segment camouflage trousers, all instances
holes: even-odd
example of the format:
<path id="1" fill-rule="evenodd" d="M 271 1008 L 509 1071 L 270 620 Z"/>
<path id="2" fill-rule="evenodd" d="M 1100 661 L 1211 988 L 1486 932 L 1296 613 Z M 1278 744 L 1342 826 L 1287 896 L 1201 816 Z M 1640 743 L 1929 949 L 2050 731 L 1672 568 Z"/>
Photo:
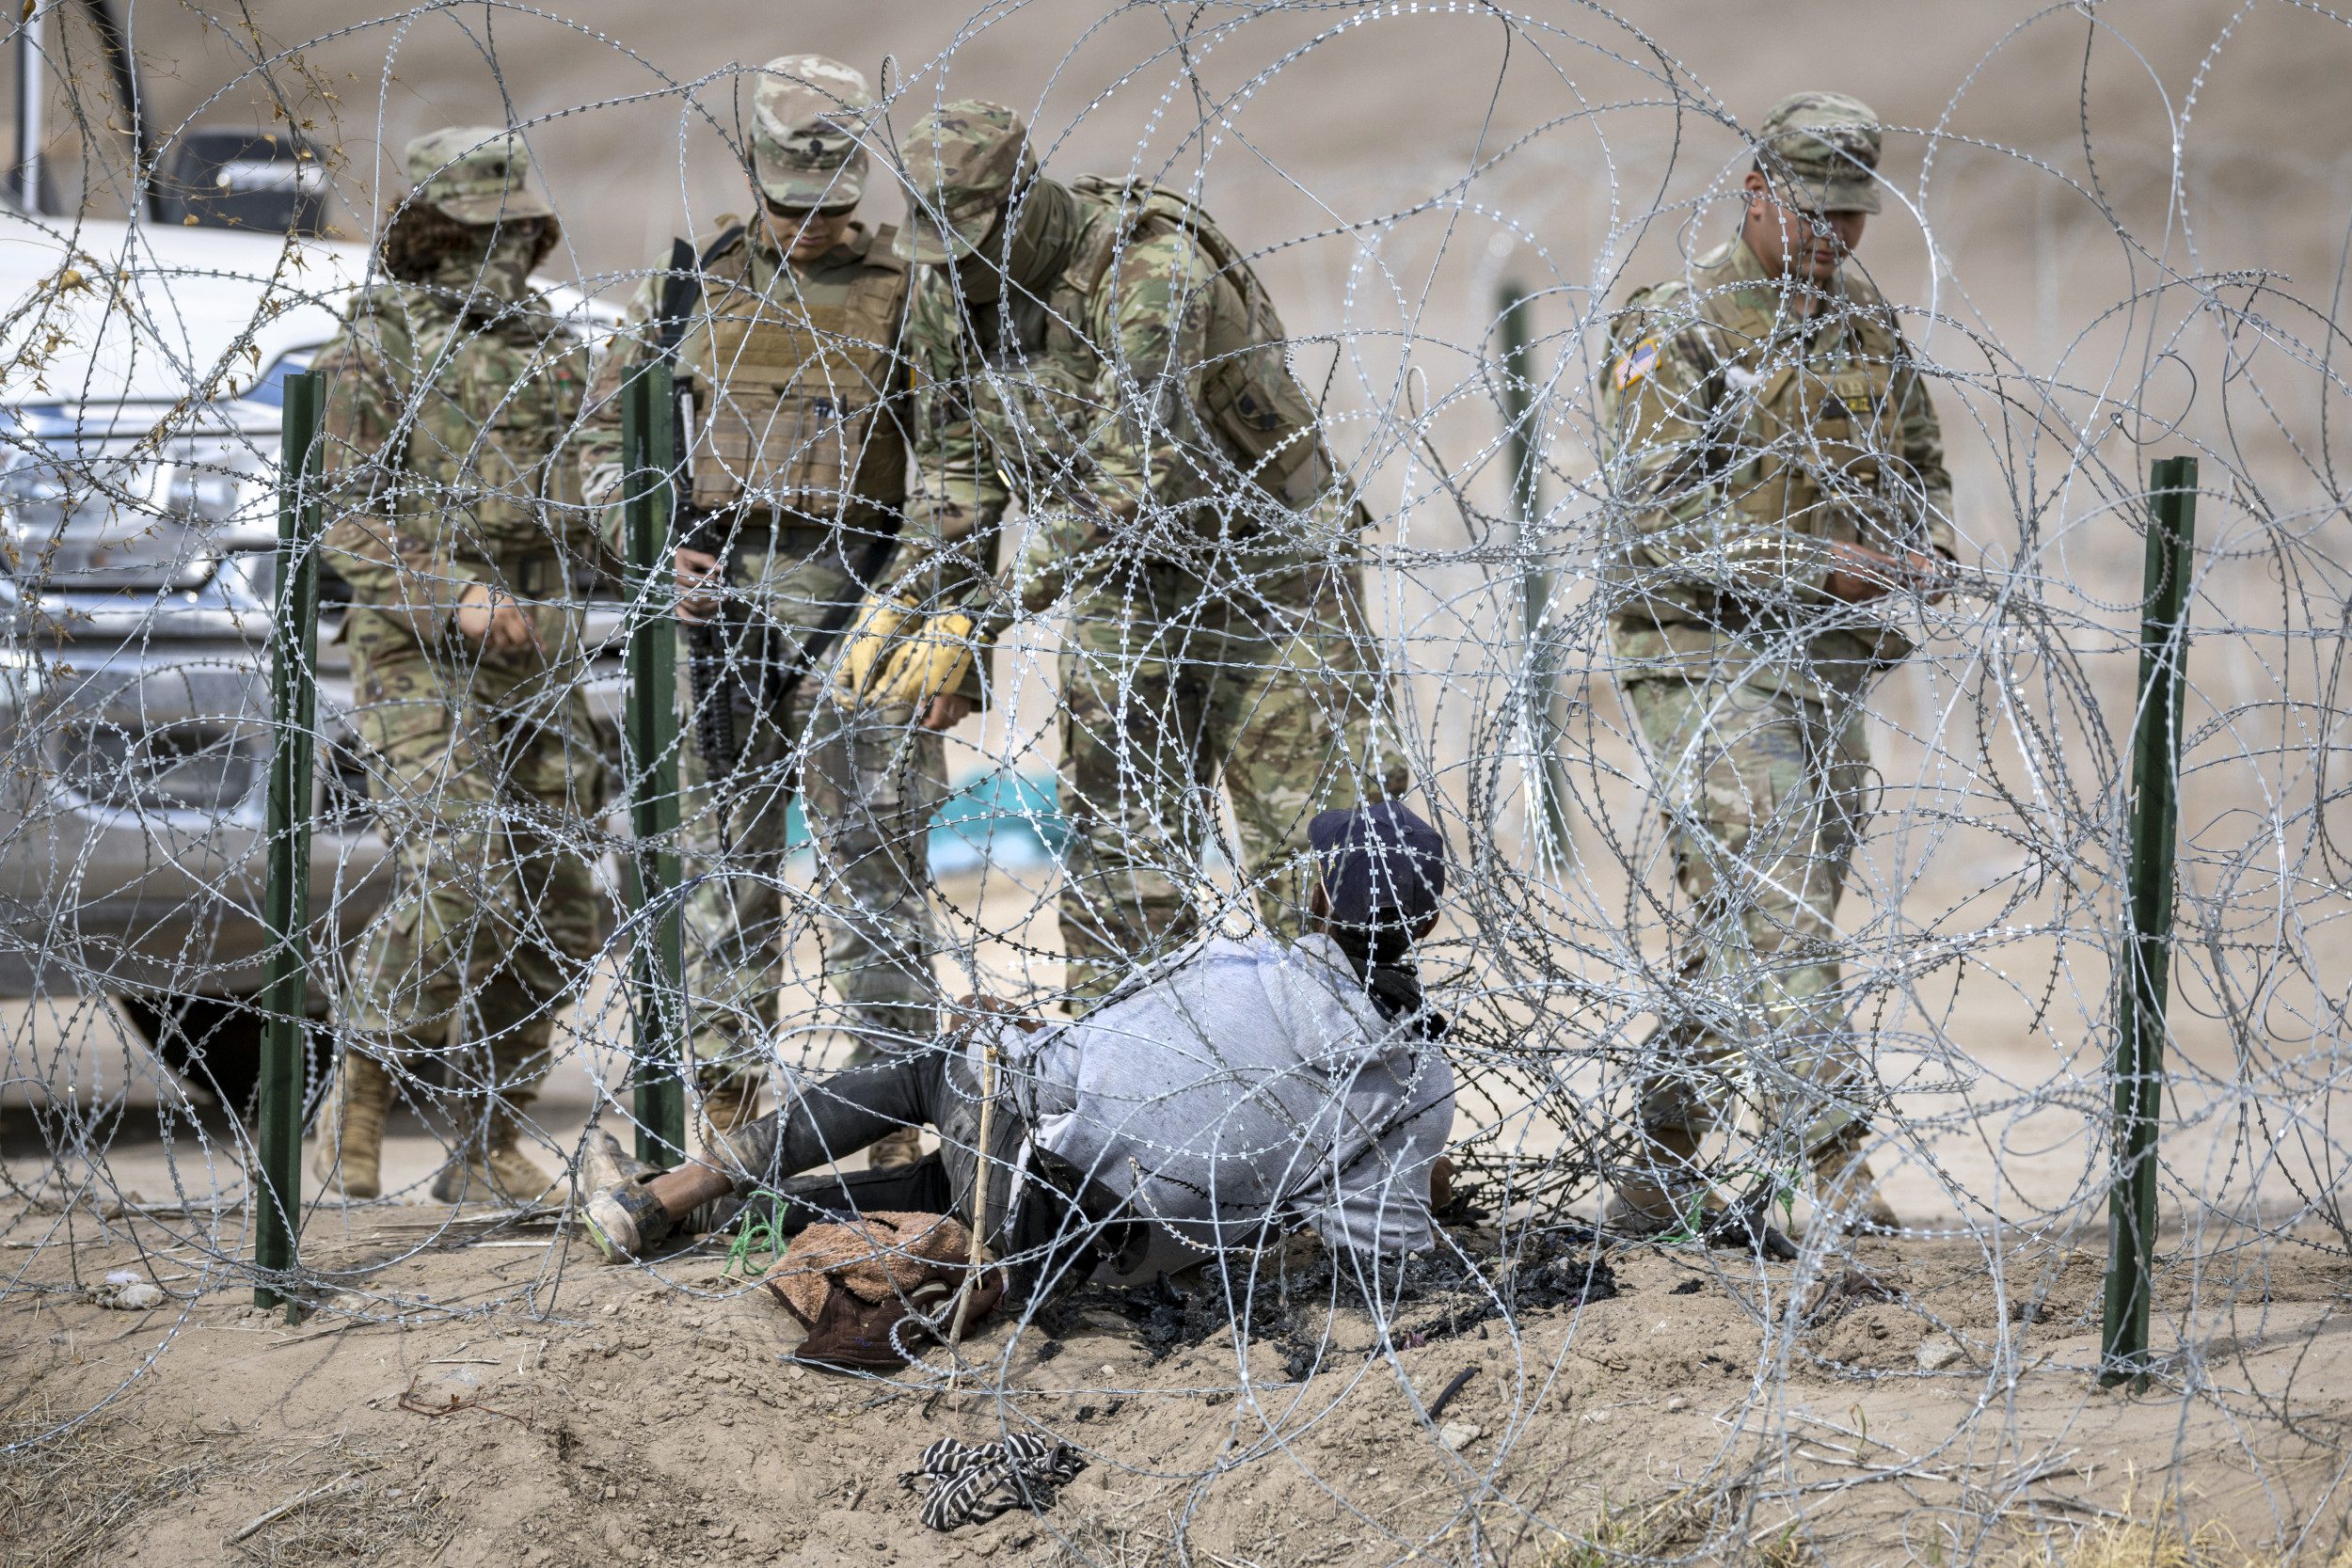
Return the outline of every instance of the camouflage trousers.
<path id="1" fill-rule="evenodd" d="M 1654 800 L 1661 815 L 1689 922 L 1677 931 L 1682 984 L 1653 1048 L 1660 1053 L 1642 1084 L 1642 1117 L 1650 1129 L 1684 1129 L 1696 1139 L 1725 1119 L 1752 1117 L 1774 1164 L 1792 1164 L 1849 1126 L 1867 1122 L 1879 1093 L 1874 1073 L 1846 1018 L 1834 913 L 1867 819 L 1872 784 L 1861 711 L 1849 700 L 1824 705 L 1783 694 L 1728 666 L 1720 678 L 1648 677 L 1620 689 L 1646 743 Z"/>
<path id="2" fill-rule="evenodd" d="M 851 1038 L 851 1062 L 930 1040 L 936 1032 L 937 988 L 930 962 L 939 943 L 929 903 L 928 831 L 946 796 L 944 739 L 914 725 L 907 707 L 843 711 L 829 696 L 829 671 L 821 664 L 803 673 L 782 707 L 747 705 L 737 715 L 744 743 L 736 768 L 715 784 L 690 743 L 686 750 L 682 815 L 689 877 L 698 879 L 684 914 L 696 1082 L 703 1091 L 761 1076 L 778 1046 L 787 951 L 799 932 L 815 923 L 824 934 L 824 972 L 837 998 L 839 1016 L 815 1018 L 811 1037 L 839 1027 Z M 768 655 L 788 667 L 823 616 L 829 594 L 856 593 L 844 573 L 826 573 L 821 562 L 803 562 L 781 577 L 758 578 L 775 637 Z M 818 863 L 813 903 L 786 884 L 789 818 L 796 796 L 806 816 Z"/>
<path id="3" fill-rule="evenodd" d="M 1212 847 L 1224 847 L 1242 872 L 1264 927 L 1285 936 L 1298 933 L 1309 890 L 1307 825 L 1315 814 L 1404 793 L 1408 771 L 1388 728 L 1391 697 L 1384 662 L 1362 620 L 1359 579 L 1351 566 L 1260 577 L 1233 593 L 1204 593 L 1196 578 L 1155 569 L 1139 575 L 1127 594 L 1101 586 L 1081 598 L 1060 658 L 1061 808 L 1072 825 L 1057 911 L 1073 1006 L 1081 1009 L 1104 998 L 1136 970 L 1193 940 L 1211 884 L 1202 865 Z M 1238 845 L 1223 845 L 1218 785 L 1231 797 Z"/>
<path id="4" fill-rule="evenodd" d="M 413 1071 L 445 1053 L 456 1090 L 494 1098 L 528 1097 L 549 1066 L 557 1006 L 577 989 L 606 935 L 607 899 L 583 847 L 609 789 L 601 736 L 578 683 L 539 663 L 511 665 L 459 647 L 427 650 L 399 623 L 363 608 L 352 610 L 348 629 L 355 698 L 353 722 L 366 749 L 370 794 L 389 849 L 393 881 L 386 906 L 358 940 L 339 1013 L 355 1049 Z"/>

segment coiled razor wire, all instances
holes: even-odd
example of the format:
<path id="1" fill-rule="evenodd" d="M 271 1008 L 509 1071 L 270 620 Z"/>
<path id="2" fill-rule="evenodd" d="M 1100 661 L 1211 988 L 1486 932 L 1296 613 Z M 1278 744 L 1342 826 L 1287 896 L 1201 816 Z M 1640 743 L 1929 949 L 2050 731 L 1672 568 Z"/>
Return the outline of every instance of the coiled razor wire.
<path id="1" fill-rule="evenodd" d="M 1677 55 L 1683 18 L 1469 4 L 999 4 L 951 30 L 881 14 L 854 62 L 882 97 L 868 223 L 896 218 L 896 146 L 925 113 L 971 96 L 1014 104 L 1049 175 L 1104 172 L 1196 196 L 1248 253 L 1368 531 L 1370 648 L 1393 677 L 1379 738 L 1401 752 L 1453 855 L 1445 920 L 1420 951 L 1460 1085 L 1456 1205 L 1434 1257 L 1369 1284 L 1342 1265 L 1219 1257 L 1187 1295 L 1151 1281 L 1096 1298 L 1216 1349 L 1228 1374 L 1189 1390 L 1247 1398 L 1229 1450 L 1199 1470 L 1096 1448 L 997 1373 L 1063 1323 L 1048 1306 L 902 1380 L 986 1389 L 1002 1432 L 1042 1432 L 1175 1500 L 1164 1545 L 1251 1465 L 1282 1466 L 1362 1522 L 1366 1560 L 1479 1560 L 1507 1537 L 1597 1554 L 1556 1560 L 1700 1560 L 1807 1540 L 1828 1494 L 1797 1453 L 1827 1429 L 1786 1393 L 1791 1374 L 1866 1381 L 1938 1374 L 1862 1365 L 1814 1331 L 1875 1286 L 1852 1244 L 1786 1202 L 1793 1261 L 1686 1233 L 1663 1243 L 1735 1288 L 1755 1343 L 1722 1347 L 1744 1393 L 1708 1464 L 1677 1477 L 1676 1534 L 1599 1528 L 1596 1502 L 1536 1484 L 1519 1443 L 1563 1398 L 1598 1264 L 1605 1176 L 1673 1020 L 1738 1011 L 1675 971 L 1679 898 L 1604 624 L 1638 583 L 1603 586 L 1626 503 L 1596 389 L 1612 372 L 1612 332 L 1633 291 L 1730 236 L 1762 109 L 1809 81 L 1707 80 Z M 2148 458 L 2201 460 L 2163 1165 L 2157 1397 L 2298 1432 L 2337 1496 L 2344 1443 L 2328 1391 L 2257 1378 L 2241 1363 L 2267 1330 L 2265 1269 L 2343 1259 L 2345 1175 L 2344 675 L 2351 555 L 2338 455 L 2351 229 L 2340 137 L 2290 119 L 2239 57 L 2352 56 L 2331 10 L 2249 0 L 2233 9 L 2018 8 L 1982 53 L 1933 62 L 1940 107 L 1885 126 L 1883 211 L 1859 263 L 1883 287 L 1936 404 L 1956 481 L 1949 594 L 1907 605 L 1920 649 L 1867 696 L 1877 805 L 1836 916 L 1849 1024 L 1885 1086 L 1868 1150 L 1904 1222 L 1894 1243 L 1991 1281 L 1992 1322 L 1900 1299 L 1966 1351 L 1951 1439 L 1867 1469 L 1904 1487 L 1971 1474 L 2023 1441 L 2004 1391 L 2028 1368 L 2093 1379 L 2076 1337 L 2036 1338 L 2071 1259 L 2102 1251 Z M 246 1119 L 260 1021 L 261 794 L 270 744 L 276 385 L 324 342 L 407 190 L 393 154 L 427 114 L 415 88 L 471 94 L 531 145 L 564 229 L 539 274 L 552 311 L 601 347 L 640 332 L 619 311 L 677 233 L 708 236 L 741 210 L 753 60 L 661 65 L 644 21 L 595 25 L 537 6 L 446 4 L 263 31 L 241 9 L 41 6 L 31 45 L 47 63 L 40 209 L 3 219 L 21 255 L 1 323 L 7 646 L 0 973 L 24 1000 L 7 1014 L 4 1292 L 61 1292 L 56 1255 L 99 1240 L 170 1262 L 191 1300 L 251 1286 Z M 491 1094 L 481 1019 L 399 1064 L 400 1147 L 384 1198 L 306 1209 L 302 1292 L 317 1311 L 368 1321 L 564 1311 L 580 1198 L 437 1208 L 426 1189 Z M 978 990 L 1049 1012 L 1062 1002 L 1055 650 L 1066 628 L 1036 622 L 993 656 L 991 717 L 949 737 L 950 792 L 929 836 L 941 999 Z M 611 781 L 620 689 L 616 562 L 582 548 L 549 595 L 598 638 L 564 812 L 484 806 L 484 832 L 556 833 L 592 867 L 609 935 L 568 970 L 554 1033 L 558 1075 L 524 1146 L 576 1172 L 585 1123 L 632 1135 L 630 954 L 660 910 L 629 911 L 636 849 Z M 318 676 L 310 1103 L 351 1031 L 332 1006 L 384 913 L 386 762 L 358 738 L 331 605 Z M 248 122 L 317 152 L 340 238 L 215 256 L 149 201 L 198 127 Z M 779 870 L 707 848 L 686 895 L 714 878 L 781 900 L 781 1020 L 756 1020 L 769 1068 L 820 1078 L 847 1059 L 840 973 L 821 976 L 826 917 L 839 907 L 813 855 Z M 1319 1469 L 1307 1438 L 1375 1386 L 1404 1378 L 1397 1434 L 1443 1447 L 1448 1521 L 1433 1531 L 1379 1524 L 1365 1472 Z M 1199 829 L 1205 852 L 1168 865 L 1211 929 L 1253 927 L 1249 868 L 1211 785 L 1134 848 L 1158 856 Z M 1434 1337 L 1499 1345 L 1508 1394 L 1479 1447 L 1454 1438 L 1404 1357 Z M 450 1306 L 420 1299 L 392 1268 L 484 1227 L 545 1240 L 544 1266 Z M 2018 1454 L 1934 1527 L 1970 1552 L 2048 1457 Z M 1740 1125 L 1710 1151 L 1727 1191 L 1760 1173 L 1771 1130 Z M 2333 1552 L 2329 1525 L 2274 1501 L 2265 1523 L 2281 1543 Z M 540 942 L 545 911 L 478 899 L 484 932 Z M 1080 1561 L 1129 1561 L 1127 1543 L 1042 1520 Z M 737 780 L 743 789 L 803 772 L 803 731 Z M 641 1266 L 681 1299 L 713 1290 L 674 1259 Z M 1124 385 L 1092 416 L 1135 418 L 1150 400 Z"/>

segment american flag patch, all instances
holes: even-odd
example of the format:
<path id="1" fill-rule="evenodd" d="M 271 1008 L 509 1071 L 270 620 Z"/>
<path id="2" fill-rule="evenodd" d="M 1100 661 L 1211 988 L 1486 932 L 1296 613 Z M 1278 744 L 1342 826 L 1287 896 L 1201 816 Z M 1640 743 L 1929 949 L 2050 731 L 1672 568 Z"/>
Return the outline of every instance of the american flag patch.
<path id="1" fill-rule="evenodd" d="M 1651 339 L 1644 341 L 1631 351 L 1619 358 L 1613 372 L 1614 386 L 1620 389 L 1650 373 L 1655 368 L 1659 352 L 1657 340 Z"/>

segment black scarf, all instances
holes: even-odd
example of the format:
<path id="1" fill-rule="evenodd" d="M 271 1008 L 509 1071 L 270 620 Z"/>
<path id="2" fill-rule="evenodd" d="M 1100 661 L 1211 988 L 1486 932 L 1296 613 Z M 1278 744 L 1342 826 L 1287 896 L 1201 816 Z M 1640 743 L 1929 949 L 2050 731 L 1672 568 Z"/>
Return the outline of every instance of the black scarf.
<path id="1" fill-rule="evenodd" d="M 1327 929 L 1385 1022 L 1404 1021 L 1428 1041 L 1442 1039 L 1448 1029 L 1445 1016 L 1428 1007 L 1412 950 L 1410 932 L 1400 923 L 1379 922 L 1368 927 L 1343 927 L 1334 922 Z"/>

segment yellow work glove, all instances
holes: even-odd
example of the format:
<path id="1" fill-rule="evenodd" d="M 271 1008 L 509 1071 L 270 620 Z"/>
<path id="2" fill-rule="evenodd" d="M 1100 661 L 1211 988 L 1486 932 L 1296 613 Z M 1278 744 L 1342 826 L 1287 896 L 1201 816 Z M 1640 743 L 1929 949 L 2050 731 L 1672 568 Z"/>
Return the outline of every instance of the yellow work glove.
<path id="1" fill-rule="evenodd" d="M 874 678 L 866 694 L 867 701 L 882 706 L 911 706 L 920 711 L 933 696 L 959 691 L 973 667 L 974 617 L 961 611 L 943 611 L 910 621 L 901 629 L 879 675 Z"/>
<path id="2" fill-rule="evenodd" d="M 860 706 L 895 649 L 894 634 L 916 614 L 913 597 L 890 597 L 868 594 L 855 618 L 834 670 L 832 687 L 835 704 L 845 709 Z"/>
<path id="3" fill-rule="evenodd" d="M 875 596 L 865 601 L 834 669 L 832 690 L 836 705 L 846 709 L 867 705 L 919 707 L 935 695 L 960 689 L 973 665 L 974 617 L 960 610 L 922 614 L 912 598 Z"/>

